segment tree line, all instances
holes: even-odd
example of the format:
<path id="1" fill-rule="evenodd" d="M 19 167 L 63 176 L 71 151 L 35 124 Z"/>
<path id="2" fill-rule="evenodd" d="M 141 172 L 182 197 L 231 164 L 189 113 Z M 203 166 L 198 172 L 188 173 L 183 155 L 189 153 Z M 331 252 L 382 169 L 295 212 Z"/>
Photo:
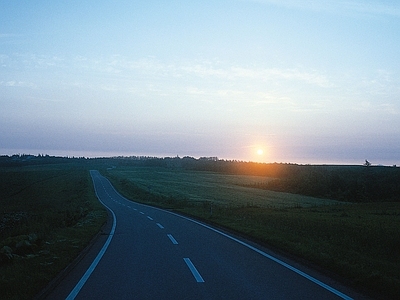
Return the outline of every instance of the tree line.
<path id="1" fill-rule="evenodd" d="M 350 202 L 381 202 L 385 201 L 400 202 L 400 167 L 374 166 L 367 164 L 350 166 L 346 165 L 341 166 L 335 165 L 303 165 L 283 163 L 261 163 L 231 160 L 222 160 L 215 157 L 202 157 L 197 159 L 189 156 L 181 157 L 153 157 L 141 156 L 101 158 L 88 159 L 83 157 L 78 158 L 58 157 L 43 155 L 15 155 L 11 156 L 0 156 L 0 166 L 18 166 L 22 165 L 76 162 L 94 163 L 103 165 L 116 166 L 157 167 L 163 168 L 215 172 L 230 175 L 247 175 L 260 176 L 260 182 L 246 186 L 250 187 L 331 199 Z"/>
<path id="2" fill-rule="evenodd" d="M 184 157 L 150 158 L 142 157 L 140 158 L 119 160 L 119 165 L 131 165 L 151 167 L 161 167 L 199 171 L 206 171 L 232 175 L 247 175 L 260 176 L 260 183 L 245 186 L 250 187 L 317 197 L 349 202 L 381 202 L 385 201 L 400 202 L 400 168 L 395 166 L 390 167 L 386 166 L 358 165 L 304 165 L 281 163 L 260 163 L 231 160 L 221 160 L 213 158 L 200 158 Z"/>

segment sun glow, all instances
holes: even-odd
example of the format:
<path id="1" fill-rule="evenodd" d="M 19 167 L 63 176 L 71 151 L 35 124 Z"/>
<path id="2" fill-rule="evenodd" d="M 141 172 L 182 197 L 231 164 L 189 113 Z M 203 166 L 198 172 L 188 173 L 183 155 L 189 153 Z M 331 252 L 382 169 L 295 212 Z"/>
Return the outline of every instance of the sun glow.
<path id="1" fill-rule="evenodd" d="M 267 153 L 264 146 L 256 146 L 252 148 L 251 160 L 255 162 L 265 162 L 267 154 Z"/>
<path id="2" fill-rule="evenodd" d="M 246 146 L 243 148 L 246 148 L 246 156 L 248 161 L 250 161 L 260 163 L 265 163 L 269 161 L 271 153 L 270 148 L 272 147 L 265 141 L 260 141 L 261 139 L 260 137 L 257 142 L 250 143 Z"/>

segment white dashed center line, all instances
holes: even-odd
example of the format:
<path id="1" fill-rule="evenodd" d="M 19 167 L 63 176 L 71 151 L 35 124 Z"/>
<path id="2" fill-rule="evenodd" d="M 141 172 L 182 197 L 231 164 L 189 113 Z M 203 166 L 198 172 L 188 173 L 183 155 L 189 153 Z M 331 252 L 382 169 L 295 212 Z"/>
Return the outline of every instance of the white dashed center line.
<path id="1" fill-rule="evenodd" d="M 175 239 L 171 234 L 167 234 L 167 235 L 171 241 L 174 245 L 177 245 L 178 243 Z"/>
<path id="2" fill-rule="evenodd" d="M 201 275 L 200 274 L 197 270 L 196 268 L 189 258 L 184 258 L 184 260 L 187 265 L 195 278 L 198 283 L 205 282 Z"/>

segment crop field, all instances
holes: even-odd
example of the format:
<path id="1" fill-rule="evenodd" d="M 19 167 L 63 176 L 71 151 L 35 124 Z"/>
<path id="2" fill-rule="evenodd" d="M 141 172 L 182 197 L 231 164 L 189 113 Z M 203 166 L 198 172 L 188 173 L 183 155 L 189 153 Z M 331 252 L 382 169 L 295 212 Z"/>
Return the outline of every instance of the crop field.
<path id="1" fill-rule="evenodd" d="M 107 215 L 105 210 L 100 204 L 95 196 L 89 172 L 83 168 L 74 166 L 62 165 L 50 165 L 46 166 L 30 166 L 0 169 L 0 299 L 30 299 L 39 292 L 85 248 L 104 223 Z"/>
<path id="2" fill-rule="evenodd" d="M 301 259 L 317 268 L 321 268 L 345 283 L 366 293 L 377 299 L 396 299 L 400 291 L 400 237 L 399 233 L 400 223 L 400 202 L 348 203 L 240 186 L 245 184 L 252 185 L 271 180 L 265 177 L 237 175 L 226 175 L 209 172 L 181 170 L 151 167 L 118 167 L 103 172 L 123 195 L 132 200 L 172 209 L 243 235 L 260 243 Z"/>
<path id="3" fill-rule="evenodd" d="M 274 208 L 295 207 L 308 207 L 338 204 L 338 201 L 305 196 L 244 187 L 242 185 L 249 185 L 267 182 L 269 178 L 258 176 L 236 175 L 227 175 L 210 172 L 179 170 L 150 167 L 120 167 L 107 171 L 111 176 L 124 179 L 134 183 L 139 187 L 151 193 L 167 196 L 180 199 L 184 199 L 190 202 L 212 202 L 216 205 L 270 207 Z"/>

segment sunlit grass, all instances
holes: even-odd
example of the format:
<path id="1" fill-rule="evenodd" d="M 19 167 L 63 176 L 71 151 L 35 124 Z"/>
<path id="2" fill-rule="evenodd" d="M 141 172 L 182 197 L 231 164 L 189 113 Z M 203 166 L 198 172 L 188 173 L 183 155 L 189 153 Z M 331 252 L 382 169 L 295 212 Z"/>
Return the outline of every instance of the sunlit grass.
<path id="1" fill-rule="evenodd" d="M 272 180 L 269 178 L 258 176 L 234 175 L 226 175 L 210 172 L 178 170 L 150 167 L 137 167 L 133 168 L 118 168 L 107 171 L 109 174 L 126 180 L 151 193 L 183 199 L 190 201 L 210 201 L 216 204 L 231 205 L 247 205 L 263 207 L 273 207 L 277 208 L 288 207 L 299 207 L 318 206 L 324 204 L 335 204 L 339 203 L 338 201 L 305 196 L 259 189 L 255 189 L 243 186 Z"/>

